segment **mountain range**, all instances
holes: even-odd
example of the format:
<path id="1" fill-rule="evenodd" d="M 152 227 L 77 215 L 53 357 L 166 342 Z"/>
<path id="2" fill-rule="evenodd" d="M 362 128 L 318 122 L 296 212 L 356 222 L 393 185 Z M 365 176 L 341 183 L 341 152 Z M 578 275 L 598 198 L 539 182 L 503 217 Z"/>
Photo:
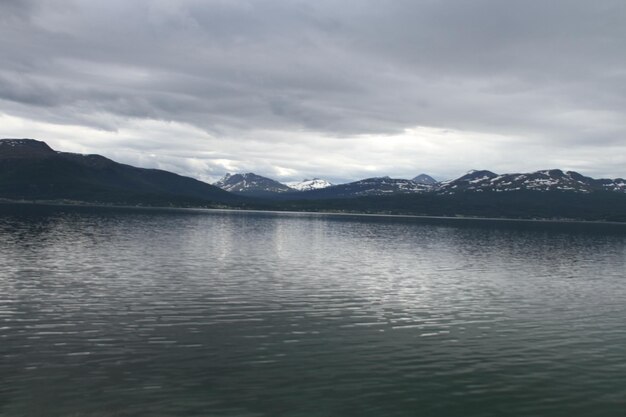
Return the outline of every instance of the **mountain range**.
<path id="1" fill-rule="evenodd" d="M 626 182 L 623 178 L 611 179 L 596 179 L 582 175 L 576 172 L 552 169 L 526 173 L 498 174 L 485 170 L 473 170 L 454 180 L 438 182 L 426 174 L 422 174 L 412 179 L 396 179 L 388 177 L 374 177 L 349 183 L 333 185 L 323 180 L 317 180 L 319 185 L 315 187 L 303 187 L 293 183 L 283 184 L 275 180 L 250 173 L 233 175 L 229 174 L 214 184 L 222 189 L 244 195 L 252 195 L 281 200 L 347 198 L 401 194 L 416 194 L 431 193 L 441 195 L 474 192 L 506 192 L 521 191 L 590 193 L 604 191 L 626 193 Z"/>
<path id="2" fill-rule="evenodd" d="M 374 195 L 384 195 L 402 193 L 426 192 L 431 190 L 432 185 L 405 179 L 393 179 L 388 177 L 370 178 L 344 184 L 334 185 L 328 181 L 318 178 L 297 182 L 281 183 L 275 180 L 252 173 L 243 174 L 226 174 L 222 179 L 212 184 L 224 190 L 242 195 L 278 199 L 290 199 L 345 198 Z"/>
<path id="3" fill-rule="evenodd" d="M 572 171 L 563 171 L 559 169 L 552 169 L 526 173 L 503 174 L 499 175 L 489 171 L 472 171 L 457 179 L 444 182 L 434 188 L 434 192 L 449 194 L 461 192 L 500 192 L 523 191 L 555 191 L 589 193 L 596 191 L 626 192 L 626 182 L 623 178 L 611 179 L 594 179 Z"/>
<path id="4" fill-rule="evenodd" d="M 243 195 L 259 197 L 270 197 L 274 194 L 316 190 L 332 186 L 333 184 L 325 180 L 317 178 L 294 182 L 282 183 L 275 180 L 252 173 L 234 174 L 228 173 L 213 185 L 227 191 Z"/>
<path id="5" fill-rule="evenodd" d="M 197 180 L 161 170 L 140 168 L 118 163 L 99 155 L 85 155 L 53 151 L 45 142 L 29 139 L 0 139 L 0 198 L 19 200 L 66 200 L 99 203 L 164 205 L 185 205 L 204 206 L 241 203 L 243 198 L 214 186 Z"/>
<path id="6" fill-rule="evenodd" d="M 381 177 L 369 178 L 344 184 L 332 184 L 319 178 L 286 184 L 253 173 L 229 174 L 213 185 L 162 170 L 139 168 L 115 162 L 102 156 L 56 152 L 44 142 L 31 139 L 2 139 L 0 143 L 0 200 L 59 201 L 78 203 L 191 207 L 221 207 L 281 210 L 342 211 L 353 212 L 458 216 L 478 216 L 540 218 L 563 218 L 626 221 L 626 181 L 622 179 L 596 179 L 574 172 L 555 169 L 525 173 L 499 174 L 484 170 L 475 170 L 453 180 L 438 182 L 424 173 L 412 179 Z"/>

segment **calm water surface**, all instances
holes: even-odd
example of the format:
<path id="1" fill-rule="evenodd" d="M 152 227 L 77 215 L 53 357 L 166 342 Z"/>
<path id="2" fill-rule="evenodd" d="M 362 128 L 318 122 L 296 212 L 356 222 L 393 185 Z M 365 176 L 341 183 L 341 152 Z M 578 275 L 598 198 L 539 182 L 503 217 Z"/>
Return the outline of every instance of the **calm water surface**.
<path id="1" fill-rule="evenodd" d="M 626 414 L 626 226 L 599 225 L 381 218 L 311 214 L 136 210 L 17 206 L 0 206 L 0 417 L 12 416 L 339 416 L 622 416 Z"/>

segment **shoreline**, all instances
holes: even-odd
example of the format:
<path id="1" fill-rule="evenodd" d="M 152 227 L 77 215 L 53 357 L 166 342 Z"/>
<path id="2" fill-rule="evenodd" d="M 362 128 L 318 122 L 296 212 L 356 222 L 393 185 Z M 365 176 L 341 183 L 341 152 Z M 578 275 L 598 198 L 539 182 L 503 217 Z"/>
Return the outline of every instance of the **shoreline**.
<path id="1" fill-rule="evenodd" d="M 269 210 L 226 207 L 184 207 L 162 206 L 150 206 L 92 203 L 78 201 L 74 202 L 49 200 L 18 200 L 0 199 L 0 205 L 20 205 L 66 207 L 74 207 L 146 210 L 162 210 L 201 212 L 243 212 L 258 213 L 291 214 L 367 217 L 382 218 L 446 220 L 471 221 L 518 222 L 564 224 L 593 224 L 626 226 L 626 222 L 599 220 L 594 220 L 546 218 L 536 218 L 532 219 L 505 217 L 455 216 L 443 216 L 408 214 L 372 213 L 354 212 L 322 211 Z"/>

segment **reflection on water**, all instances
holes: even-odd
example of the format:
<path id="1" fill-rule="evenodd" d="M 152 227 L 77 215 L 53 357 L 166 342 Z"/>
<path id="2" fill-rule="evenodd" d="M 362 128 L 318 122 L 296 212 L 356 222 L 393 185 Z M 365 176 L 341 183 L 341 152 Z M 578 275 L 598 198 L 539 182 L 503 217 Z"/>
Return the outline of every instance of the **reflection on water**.
<path id="1" fill-rule="evenodd" d="M 626 227 L 615 225 L 597 225 L 379 218 L 373 217 L 205 211 L 128 210 L 1 206 L 0 217 L 0 416 L 319 416 L 622 416 L 626 405 Z"/>

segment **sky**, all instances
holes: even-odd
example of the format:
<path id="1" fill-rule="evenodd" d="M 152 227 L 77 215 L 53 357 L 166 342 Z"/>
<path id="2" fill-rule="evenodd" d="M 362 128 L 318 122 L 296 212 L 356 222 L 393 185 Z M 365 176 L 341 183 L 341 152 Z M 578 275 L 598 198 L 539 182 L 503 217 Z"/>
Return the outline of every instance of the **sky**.
<path id="1" fill-rule="evenodd" d="M 472 169 L 487 169 L 500 173 L 562 168 L 597 177 L 626 177 L 626 3 L 622 0 L 315 0 L 0 0 L 0 137 L 43 139 L 56 150 L 99 154 L 132 165 L 165 169 L 211 182 L 228 172 L 253 172 L 283 181 L 320 177 L 339 183 L 374 176 L 409 178 L 425 172 L 440 180 L 455 178 Z"/>

